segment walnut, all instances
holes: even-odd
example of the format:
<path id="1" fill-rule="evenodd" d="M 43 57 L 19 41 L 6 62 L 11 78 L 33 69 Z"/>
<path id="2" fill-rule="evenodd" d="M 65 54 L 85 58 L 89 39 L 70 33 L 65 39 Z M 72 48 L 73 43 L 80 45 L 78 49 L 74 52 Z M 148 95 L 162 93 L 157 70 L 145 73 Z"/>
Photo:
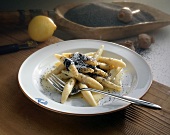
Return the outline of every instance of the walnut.
<path id="1" fill-rule="evenodd" d="M 132 11 L 127 7 L 123 7 L 119 12 L 117 17 L 118 17 L 119 20 L 125 23 L 128 23 L 132 21 L 133 17 Z"/>
<path id="2" fill-rule="evenodd" d="M 138 47 L 144 49 L 145 49 L 149 48 L 152 43 L 154 43 L 154 41 L 153 37 L 152 37 L 147 34 L 142 34 L 138 35 Z"/>
<path id="3" fill-rule="evenodd" d="M 134 42 L 130 40 L 125 40 L 127 41 L 121 42 L 119 44 L 127 47 L 134 51 L 135 51 Z"/>

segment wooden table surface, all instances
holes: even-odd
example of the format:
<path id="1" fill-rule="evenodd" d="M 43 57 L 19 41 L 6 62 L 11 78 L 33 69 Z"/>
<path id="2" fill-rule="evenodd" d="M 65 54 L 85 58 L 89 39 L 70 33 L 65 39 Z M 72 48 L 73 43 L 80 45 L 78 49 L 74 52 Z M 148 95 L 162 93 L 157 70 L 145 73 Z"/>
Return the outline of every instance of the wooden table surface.
<path id="1" fill-rule="evenodd" d="M 74 116 L 61 114 L 49 111 L 38 106 L 29 100 L 21 91 L 18 82 L 17 78 L 19 69 L 24 60 L 37 50 L 46 46 L 53 43 L 61 42 L 62 40 L 56 37 L 51 37 L 48 41 L 41 43 L 34 49 L 23 50 L 13 53 L 2 55 L 0 57 L 0 70 L 1 68 L 0 77 L 0 135 L 66 135 L 74 134 L 78 135 L 80 134 L 84 135 L 88 134 L 97 135 L 101 135 L 105 134 L 109 135 L 113 134 L 117 135 L 126 134 L 130 135 L 143 134 L 149 135 L 153 134 L 162 135 L 166 135 L 170 134 L 170 88 L 154 81 L 148 91 L 142 99 L 155 103 L 162 106 L 162 110 L 154 110 L 142 107 L 131 105 L 125 109 L 117 112 L 103 115 L 93 116 Z M 26 30 L 22 28 L 18 28 L 12 27 L 13 28 L 0 27 L 0 45 L 15 43 L 20 43 L 24 41 L 29 39 L 29 37 Z"/>

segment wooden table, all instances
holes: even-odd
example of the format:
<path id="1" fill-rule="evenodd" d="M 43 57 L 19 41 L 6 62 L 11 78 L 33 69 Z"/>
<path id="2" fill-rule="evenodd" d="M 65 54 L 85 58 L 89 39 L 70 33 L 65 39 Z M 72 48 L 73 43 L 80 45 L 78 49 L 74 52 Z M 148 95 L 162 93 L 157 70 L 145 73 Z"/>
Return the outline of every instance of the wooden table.
<path id="1" fill-rule="evenodd" d="M 74 116 L 61 114 L 49 111 L 42 108 L 38 106 L 29 100 L 20 90 L 17 78 L 18 72 L 21 65 L 27 57 L 39 49 L 53 43 L 59 42 L 63 41 L 56 37 L 52 37 L 47 41 L 39 44 L 36 48 L 32 49 L 19 51 L 15 53 L 6 54 L 0 56 L 0 70 L 1 68 L 0 77 L 0 135 L 68 135 L 72 134 L 79 135 L 79 134 L 84 135 L 88 134 L 97 135 L 101 135 L 105 134 L 108 135 L 135 134 L 144 134 L 149 135 L 153 134 L 162 135 L 166 135 L 170 134 L 170 88 L 155 81 L 153 81 L 152 85 L 148 91 L 142 99 L 155 103 L 162 106 L 162 110 L 154 110 L 142 107 L 136 106 L 131 105 L 125 109 L 117 112 L 104 115 L 92 116 Z M 26 30 L 22 28 L 18 28 L 12 27 L 13 28 L 0 27 L 0 45 L 7 44 L 16 43 L 20 43 L 24 41 L 29 39 L 29 37 Z"/>

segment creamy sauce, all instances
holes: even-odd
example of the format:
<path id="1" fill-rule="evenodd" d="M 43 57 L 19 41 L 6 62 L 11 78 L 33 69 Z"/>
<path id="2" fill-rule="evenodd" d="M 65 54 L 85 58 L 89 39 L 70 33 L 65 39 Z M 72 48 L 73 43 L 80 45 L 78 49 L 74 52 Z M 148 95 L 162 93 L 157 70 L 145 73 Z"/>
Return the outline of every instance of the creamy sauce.
<path id="1" fill-rule="evenodd" d="M 123 75 L 123 71 L 121 70 L 116 76 L 113 82 L 116 84 L 121 86 L 122 84 Z"/>
<path id="2" fill-rule="evenodd" d="M 72 63 L 73 65 L 74 63 L 71 59 L 67 58 L 66 58 L 63 63 L 68 71 L 68 69 Z"/>

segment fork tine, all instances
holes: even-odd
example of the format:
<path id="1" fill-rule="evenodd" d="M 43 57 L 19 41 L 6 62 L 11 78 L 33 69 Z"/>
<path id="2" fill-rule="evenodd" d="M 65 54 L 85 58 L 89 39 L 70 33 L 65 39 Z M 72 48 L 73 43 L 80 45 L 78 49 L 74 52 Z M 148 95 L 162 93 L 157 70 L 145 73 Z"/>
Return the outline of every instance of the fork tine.
<path id="1" fill-rule="evenodd" d="M 59 80 L 57 81 L 61 83 L 59 84 L 63 84 L 61 85 L 65 86 L 65 82 L 64 82 L 60 79 L 54 74 L 50 75 L 52 76 L 57 80 Z"/>
<path id="2" fill-rule="evenodd" d="M 50 77 L 46 79 L 57 89 L 61 92 L 63 91 L 63 87 L 61 85 L 57 84 L 55 80 L 52 80 L 54 79 Z"/>
<path id="3" fill-rule="evenodd" d="M 60 88 L 63 89 L 64 88 L 60 83 L 55 80 L 53 79 L 55 78 L 50 77 L 52 78 L 50 78 L 52 82 Z"/>
<path id="4" fill-rule="evenodd" d="M 50 76 L 54 81 L 56 83 L 62 87 L 63 89 L 65 85 L 66 84 L 62 84 L 65 82 L 61 82 L 61 81 L 57 76 L 53 74 L 53 75 Z"/>
<path id="5" fill-rule="evenodd" d="M 58 91 L 63 92 L 64 87 L 66 83 L 59 78 L 54 74 L 52 73 L 47 79 L 49 82 L 50 83 L 55 87 Z M 70 95 L 74 95 L 78 93 L 79 92 L 81 91 L 75 88 L 73 88 L 71 93 L 70 94 Z"/>

